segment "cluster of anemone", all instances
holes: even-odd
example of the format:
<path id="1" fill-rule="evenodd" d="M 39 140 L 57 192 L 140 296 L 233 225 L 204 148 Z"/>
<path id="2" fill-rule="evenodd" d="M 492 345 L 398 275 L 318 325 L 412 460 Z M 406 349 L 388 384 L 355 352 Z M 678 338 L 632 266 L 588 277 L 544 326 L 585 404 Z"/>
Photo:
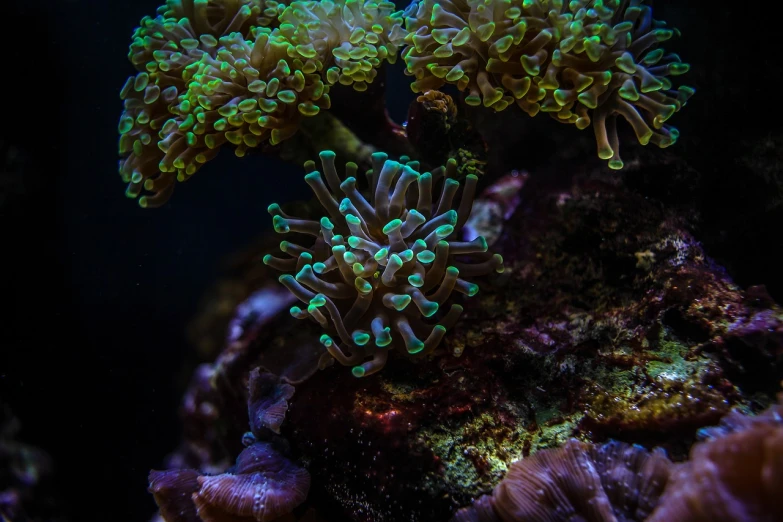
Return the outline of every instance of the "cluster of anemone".
<path id="1" fill-rule="evenodd" d="M 622 169 L 616 124 L 618 114 L 628 121 L 640 143 L 668 147 L 677 140 L 678 131 L 665 122 L 684 105 L 695 90 L 685 85 L 675 89 L 670 78 L 687 72 L 689 68 L 674 52 L 667 54 L 658 46 L 678 33 L 652 18 L 652 9 L 640 0 L 422 0 L 406 12 L 407 44 L 403 51 L 407 74 L 414 75 L 413 92 L 425 92 L 449 83 L 466 92 L 465 103 L 501 111 L 514 104 L 531 116 L 544 111 L 558 121 L 584 129 L 592 124 L 597 141 L 598 155 L 614 169 Z"/>
<path id="2" fill-rule="evenodd" d="M 395 161 L 382 152 L 372 155 L 372 168 L 366 173 L 367 197 L 359 190 L 356 164 L 348 162 L 344 180 L 337 173 L 334 152 L 326 151 L 320 154 L 324 174 L 316 171 L 314 162 L 306 163 L 306 179 L 326 213 L 320 220 L 297 219 L 284 213 L 278 205 L 269 206 L 275 231 L 282 234 L 293 233 L 314 238 L 314 244 L 305 246 L 284 240 L 279 247 L 288 257 L 265 256 L 265 264 L 286 273 L 279 279 L 306 307 L 291 307 L 293 317 L 315 321 L 326 331 L 320 339 L 329 354 L 341 364 L 353 367 L 352 372 L 357 377 L 373 374 L 385 365 L 390 350 L 394 348 L 407 355 L 428 354 L 440 343 L 448 329 L 455 325 L 463 310 L 460 305 L 452 302 L 454 293 L 474 296 L 480 287 L 469 278 L 503 271 L 502 256 L 488 252 L 486 240 L 480 236 L 470 241 L 459 241 L 459 232 L 470 215 L 478 179 L 474 174 L 466 176 L 462 185 L 457 179 L 457 162 L 453 160 L 431 172 L 419 173 L 417 162 Z M 453 202 L 461 188 L 462 193 L 458 205 Z"/>
<path id="3" fill-rule="evenodd" d="M 386 1 L 361 3 L 357 0 L 348 0 L 344 2 L 327 1 L 297 2 L 280 15 L 281 31 L 296 46 L 311 49 L 324 58 L 325 78 L 328 84 L 352 85 L 356 91 L 365 91 L 377 74 L 377 70 L 384 61 L 395 63 L 406 34 L 402 26 L 402 12 L 395 12 L 395 3 Z"/>
<path id="4" fill-rule="evenodd" d="M 386 60 L 394 61 L 404 37 L 401 12 L 394 12 L 394 3 L 383 1 L 338 0 L 279 2 L 272 0 L 169 0 L 155 18 L 145 17 L 133 36 L 129 58 L 140 73 L 129 78 L 120 93 L 125 109 L 119 121 L 120 175 L 128 183 L 127 196 L 135 198 L 145 191 L 138 204 L 145 207 L 161 206 L 170 196 L 176 181 L 185 181 L 216 155 L 223 144 L 233 144 L 236 155 L 243 156 L 249 149 L 267 144 L 274 145 L 296 133 L 301 117 L 311 117 L 330 107 L 329 86 L 338 82 L 360 91 L 373 81 L 378 67 Z"/>

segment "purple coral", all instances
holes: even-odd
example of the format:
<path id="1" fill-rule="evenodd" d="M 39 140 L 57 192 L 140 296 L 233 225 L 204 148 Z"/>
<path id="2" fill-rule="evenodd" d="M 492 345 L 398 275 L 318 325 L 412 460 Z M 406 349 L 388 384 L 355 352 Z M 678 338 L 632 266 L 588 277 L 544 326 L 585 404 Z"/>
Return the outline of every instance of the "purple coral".
<path id="1" fill-rule="evenodd" d="M 454 291 L 470 296 L 477 294 L 478 286 L 463 278 L 503 271 L 502 256 L 487 252 L 487 241 L 480 236 L 471 241 L 458 241 L 456 237 L 470 215 L 478 179 L 475 175 L 467 175 L 458 209 L 451 208 L 461 184 L 456 180 L 457 164 L 452 158 L 445 167 L 422 173 L 417 172 L 418 162 L 401 163 L 390 159 L 383 152 L 372 155 L 373 168 L 367 172 L 369 200 L 358 190 L 356 163 L 346 164 L 347 177 L 343 181 L 338 174 L 333 151 L 324 151 L 320 155 L 324 173 L 316 171 L 314 162 L 307 162 L 305 179 L 328 214 L 319 221 L 300 219 L 287 215 L 275 204 L 268 207 L 277 233 L 296 233 L 315 237 L 315 244 L 309 248 L 283 240 L 280 246 L 289 258 L 264 257 L 265 263 L 286 273 L 279 280 L 308 308 L 292 307 L 291 312 L 295 318 L 314 320 L 329 333 L 321 336 L 321 342 L 332 356 L 344 365 L 354 365 L 353 374 L 360 377 L 377 372 L 385 365 L 391 346 L 409 355 L 430 353 L 441 341 L 447 329 L 454 325 L 462 312 L 461 305 L 453 304 L 443 313 Z M 440 196 L 433 200 L 433 188 L 440 183 Z M 341 348 L 331 335 L 337 335 L 342 343 Z"/>
<path id="2" fill-rule="evenodd" d="M 201 475 L 195 470 L 151 471 L 149 489 L 153 494 L 162 516 L 167 522 L 196 522 L 245 521 L 268 522 L 290 512 L 305 500 L 309 491 L 310 477 L 307 471 L 295 465 L 279 453 L 268 443 L 256 442 L 240 453 L 235 466 L 227 472 L 219 475 Z"/>
<path id="3" fill-rule="evenodd" d="M 581 520 L 594 522 L 643 521 L 655 507 L 668 481 L 671 463 L 661 450 L 649 452 L 640 446 L 611 441 L 598 447 L 573 439 L 560 448 L 542 451 L 512 464 L 506 476 L 495 489 L 492 495 L 479 498 L 472 506 L 459 511 L 451 522 L 471 522 L 562 521 Z"/>
<path id="4" fill-rule="evenodd" d="M 778 396 L 779 401 L 757 416 L 745 416 L 735 411 L 726 416 L 719 426 L 702 432 L 711 440 L 697 444 L 692 448 L 689 461 L 677 467 L 666 490 L 661 498 L 659 505 L 646 522 L 663 522 L 673 520 L 688 522 L 769 522 L 783 519 L 783 498 L 780 494 L 783 489 L 783 393 Z"/>
<path id="5" fill-rule="evenodd" d="M 251 370 L 248 389 L 248 408 L 251 430 L 256 438 L 264 438 L 267 429 L 278 435 L 288 407 L 288 401 L 293 395 L 295 391 L 294 386 L 281 382 L 280 378 L 269 372 L 261 373 L 259 369 Z"/>

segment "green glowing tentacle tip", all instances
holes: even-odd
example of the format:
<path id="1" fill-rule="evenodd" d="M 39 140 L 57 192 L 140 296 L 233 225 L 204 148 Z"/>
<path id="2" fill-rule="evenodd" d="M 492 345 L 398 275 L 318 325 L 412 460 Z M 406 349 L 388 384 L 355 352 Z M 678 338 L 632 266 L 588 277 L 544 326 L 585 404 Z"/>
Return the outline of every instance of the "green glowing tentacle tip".
<path id="1" fill-rule="evenodd" d="M 383 348 L 389 345 L 392 341 L 390 333 L 390 327 L 385 327 L 379 336 L 376 338 L 375 343 L 378 348 Z"/>
<path id="2" fill-rule="evenodd" d="M 354 377 L 360 378 L 365 376 L 365 371 L 364 367 L 360 366 L 356 366 L 352 368 L 352 373 Z"/>
<path id="3" fill-rule="evenodd" d="M 423 278 L 418 274 L 415 274 L 408 276 L 408 280 L 411 285 L 417 288 L 419 288 L 423 286 L 424 282 Z"/>
<path id="4" fill-rule="evenodd" d="M 401 311 L 405 309 L 410 303 L 412 299 L 411 296 L 407 295 L 398 294 L 391 297 L 391 301 L 394 307 L 397 311 Z"/>
<path id="5" fill-rule="evenodd" d="M 321 226 L 325 229 L 328 230 L 333 230 L 334 226 L 332 222 L 326 217 L 322 217 L 320 221 Z"/>
<path id="6" fill-rule="evenodd" d="M 290 230 L 287 220 L 281 216 L 277 215 L 273 217 L 273 224 L 274 230 L 278 233 L 288 233 Z"/>
<path id="7" fill-rule="evenodd" d="M 475 296 L 479 291 L 479 286 L 475 284 L 468 284 L 467 287 L 467 294 L 470 298 L 471 297 Z"/>
<path id="8" fill-rule="evenodd" d="M 496 272 L 502 274 L 505 270 L 503 257 L 499 254 L 494 254 L 493 257 L 496 261 L 498 265 L 496 269 L 495 270 Z"/>
<path id="9" fill-rule="evenodd" d="M 371 337 L 367 332 L 360 331 L 356 331 L 352 333 L 352 339 L 355 344 L 359 346 L 363 346 L 368 343 Z"/>
<path id="10" fill-rule="evenodd" d="M 290 314 L 295 317 L 301 314 L 302 313 L 302 309 L 301 308 L 297 306 L 294 306 L 290 308 Z"/>
<path id="11" fill-rule="evenodd" d="M 363 294 L 369 294 L 372 290 L 372 285 L 368 281 L 358 276 L 355 280 L 355 286 L 358 291 Z"/>
<path id="12" fill-rule="evenodd" d="M 268 254 L 263 257 L 263 263 L 267 266 L 272 258 L 272 257 L 270 254 Z"/>
<path id="13" fill-rule="evenodd" d="M 425 345 L 423 342 L 417 339 L 417 340 L 407 347 L 407 350 L 409 354 L 416 354 L 420 352 L 424 349 Z"/>
<path id="14" fill-rule="evenodd" d="M 303 279 L 306 279 L 309 274 L 310 276 L 312 269 L 311 265 L 304 265 L 302 268 L 294 277 L 297 282 L 299 282 Z"/>
<path id="15" fill-rule="evenodd" d="M 420 262 L 424 264 L 428 264 L 433 262 L 435 258 L 435 254 L 429 250 L 425 250 L 417 254 L 417 258 Z"/>
<path id="16" fill-rule="evenodd" d="M 324 306 L 326 303 L 326 299 L 324 295 L 322 294 L 318 294 L 311 299 L 309 304 L 318 307 Z"/>
<path id="17" fill-rule="evenodd" d="M 399 219 L 395 219 L 386 224 L 383 228 L 383 233 L 387 235 L 394 231 L 402 226 L 402 221 Z"/>
<path id="18" fill-rule="evenodd" d="M 325 263 L 318 262 L 314 264 L 313 265 L 313 269 L 315 273 L 321 274 L 325 271 L 326 267 Z"/>
<path id="19" fill-rule="evenodd" d="M 623 168 L 624 164 L 622 160 L 616 159 L 614 159 L 609 161 L 608 165 L 610 169 L 616 170 L 620 170 Z"/>
<path id="20" fill-rule="evenodd" d="M 436 235 L 440 238 L 445 238 L 451 235 L 454 231 L 454 227 L 450 225 L 442 225 L 436 229 Z"/>
<path id="21" fill-rule="evenodd" d="M 386 259 L 386 258 L 388 254 L 388 249 L 386 248 L 381 248 L 374 256 L 375 260 L 380 262 L 382 260 Z"/>
<path id="22" fill-rule="evenodd" d="M 336 153 L 330 150 L 326 150 L 319 153 L 319 157 L 323 160 L 328 159 L 333 159 L 336 157 Z"/>
<path id="23" fill-rule="evenodd" d="M 432 301 L 422 306 L 421 312 L 424 316 L 428 318 L 434 315 L 438 311 L 439 307 L 438 303 Z"/>
<path id="24" fill-rule="evenodd" d="M 326 334 L 323 334 L 320 338 L 319 340 L 321 344 L 328 348 L 332 346 L 333 342 L 330 336 Z"/>

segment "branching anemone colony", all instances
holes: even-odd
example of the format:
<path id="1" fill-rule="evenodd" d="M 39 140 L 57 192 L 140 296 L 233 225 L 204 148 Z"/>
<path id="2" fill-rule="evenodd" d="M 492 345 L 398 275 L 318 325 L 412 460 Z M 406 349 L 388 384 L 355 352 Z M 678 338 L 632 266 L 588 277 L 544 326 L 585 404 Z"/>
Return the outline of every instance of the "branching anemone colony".
<path id="1" fill-rule="evenodd" d="M 502 256 L 487 252 L 487 243 L 481 235 L 469 243 L 454 239 L 469 216 L 478 179 L 475 175 L 467 175 L 457 211 L 451 207 L 461 184 L 455 179 L 457 164 L 454 160 L 430 173 L 417 173 L 418 162 L 400 163 L 382 153 L 373 154 L 373 168 L 367 172 L 369 201 L 357 190 L 356 164 L 347 163 L 348 178 L 341 180 L 335 167 L 335 153 L 326 150 L 320 154 L 324 175 L 314 170 L 315 164 L 308 161 L 306 180 L 328 214 L 317 221 L 295 219 L 283 213 L 277 204 L 269 206 L 276 232 L 285 234 L 291 232 L 315 236 L 315 243 L 310 249 L 283 240 L 279 248 L 291 257 L 283 259 L 267 255 L 264 263 L 289 273 L 279 279 L 307 308 L 292 307 L 291 314 L 300 319 L 311 319 L 339 337 L 349 355 L 326 333 L 320 340 L 332 356 L 343 365 L 354 365 L 352 373 L 359 378 L 376 372 L 385 365 L 390 347 L 395 347 L 408 354 L 429 353 L 440 343 L 447 329 L 454 325 L 462 312 L 461 305 L 452 303 L 445 314 L 440 313 L 454 291 L 470 296 L 478 292 L 478 286 L 462 278 L 503 271 Z M 440 197 L 433 201 L 433 186 L 440 184 Z M 466 257 L 475 263 L 455 260 Z M 435 319 L 434 325 L 423 319 Z"/>
<path id="2" fill-rule="evenodd" d="M 416 76 L 411 88 L 416 92 L 424 92 L 450 82 L 468 93 L 465 101 L 468 105 L 489 107 L 501 112 L 513 103 L 531 116 L 545 111 L 557 120 L 584 129 L 593 124 L 600 158 L 609 160 L 609 168 L 622 169 L 615 118 L 620 114 L 631 125 L 640 143 L 668 147 L 677 140 L 678 131 L 664 123 L 684 105 L 695 90 L 684 85 L 675 90 L 669 77 L 685 73 L 690 68 L 675 54 L 667 54 L 657 46 L 678 32 L 652 19 L 652 10 L 640 0 L 621 1 L 617 0 L 423 0 L 411 8 L 406 20 L 408 34 L 403 54 L 408 74 Z"/>
<path id="3" fill-rule="evenodd" d="M 501 111 L 514 104 L 533 117 L 540 111 L 583 130 L 593 124 L 599 154 L 614 169 L 622 168 L 616 124 L 618 114 L 629 122 L 641 144 L 673 145 L 679 133 L 665 122 L 684 105 L 695 90 L 684 86 L 675 89 L 670 78 L 687 72 L 689 67 L 675 54 L 666 54 L 658 45 L 679 32 L 652 18 L 651 8 L 636 0 L 419 0 L 402 13 L 391 1 L 329 0 L 316 1 L 262 0 L 167 0 L 154 18 L 145 17 L 134 33 L 128 57 L 139 72 L 128 79 L 120 94 L 125 106 L 119 124 L 120 177 L 128 184 L 126 195 L 137 199 L 142 207 L 161 206 L 170 197 L 176 180 L 185 181 L 229 143 L 239 157 L 254 147 L 277 144 L 296 133 L 300 120 L 330 108 L 330 85 L 352 85 L 356 91 L 366 90 L 384 61 L 394 62 L 401 47 L 414 92 L 428 91 L 449 83 L 466 93 L 465 103 Z"/>
<path id="4" fill-rule="evenodd" d="M 247 150 L 265 144 L 275 145 L 296 133 L 300 117 L 311 117 L 330 107 L 329 86 L 334 84 L 351 85 L 358 91 L 365 91 L 383 61 L 395 62 L 403 36 L 401 13 L 393 13 L 394 3 L 351 0 L 297 1 L 288 6 L 273 0 L 168 0 L 155 18 L 144 18 L 134 34 L 128 58 L 140 72 L 128 79 L 120 94 L 125 108 L 119 123 L 120 176 L 129 185 L 125 194 L 135 199 L 144 190 L 150 193 L 138 199 L 141 207 L 158 207 L 169 199 L 176 180 L 185 181 L 208 161 L 216 156 L 222 144 L 231 143 L 237 156 L 244 156 Z"/>
<path id="5" fill-rule="evenodd" d="M 502 111 L 515 104 L 532 117 L 541 112 L 582 129 L 593 126 L 600 156 L 614 169 L 622 168 L 616 124 L 618 114 L 630 123 L 639 141 L 665 147 L 677 141 L 677 131 L 665 123 L 693 94 L 691 87 L 674 88 L 669 78 L 687 72 L 689 66 L 657 46 L 677 33 L 652 19 L 650 7 L 637 0 L 421 0 L 398 12 L 393 2 L 369 0 L 168 0 L 154 18 L 146 17 L 134 34 L 128 57 L 139 72 L 128 79 L 120 94 L 125 108 L 119 123 L 120 175 L 129 184 L 126 193 L 144 207 L 160 206 L 170 197 L 176 180 L 185 181 L 229 143 L 240 158 L 253 148 L 277 145 L 297 132 L 301 120 L 331 107 L 329 89 L 337 84 L 365 92 L 385 60 L 393 63 L 401 52 L 415 92 L 428 92 L 449 82 L 465 93 L 464 103 Z M 459 187 L 456 161 L 420 174 L 418 162 L 375 154 L 368 174 L 368 200 L 358 191 L 357 164 L 348 163 L 346 179 L 338 177 L 332 152 L 322 152 L 323 178 L 308 161 L 306 180 L 327 212 L 320 222 L 296 219 L 271 206 L 276 232 L 315 236 L 310 248 L 285 241 L 280 246 L 289 258 L 265 257 L 265 263 L 286 273 L 279 280 L 307 306 L 290 310 L 296 318 L 313 320 L 329 332 L 320 337 L 329 354 L 360 377 L 382 369 L 392 346 L 410 355 L 431 352 L 461 315 L 461 305 L 449 302 L 453 292 L 474 296 L 479 286 L 464 279 L 503 270 L 502 257 L 488 253 L 486 240 L 459 241 L 459 234 L 472 209 L 478 177 L 466 176 L 458 209 L 451 207 Z"/>

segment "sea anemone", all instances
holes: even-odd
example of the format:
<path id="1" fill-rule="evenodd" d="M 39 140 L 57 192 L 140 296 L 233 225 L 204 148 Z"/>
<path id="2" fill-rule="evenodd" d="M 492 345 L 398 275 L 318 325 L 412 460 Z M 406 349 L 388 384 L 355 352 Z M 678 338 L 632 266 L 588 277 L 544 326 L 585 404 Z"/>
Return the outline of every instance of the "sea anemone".
<path id="1" fill-rule="evenodd" d="M 735 411 L 727 415 L 718 426 L 701 432 L 708 439 L 693 446 L 688 461 L 677 466 L 656 510 L 652 514 L 646 522 L 662 522 L 674 520 L 686 522 L 762 522 L 783 519 L 783 499 L 780 494 L 783 488 L 783 392 L 778 397 L 778 402 L 756 416 L 747 416 Z"/>
<path id="2" fill-rule="evenodd" d="M 628 121 L 641 144 L 653 143 L 661 147 L 673 145 L 679 132 L 664 123 L 684 105 L 695 90 L 684 86 L 674 90 L 669 77 L 686 73 L 689 68 L 675 53 L 666 54 L 657 46 L 679 33 L 652 19 L 652 10 L 640 0 L 523 0 L 423 0 L 407 12 L 406 27 L 409 32 L 403 54 L 408 74 L 416 76 L 412 86 L 413 92 L 423 92 L 450 83 L 467 92 L 465 103 L 501 111 L 514 103 L 531 116 L 544 111 L 558 121 L 584 129 L 592 124 L 597 141 L 599 157 L 609 161 L 609 168 L 619 169 L 624 166 L 620 158 L 616 119 L 619 114 Z"/>
<path id="3" fill-rule="evenodd" d="M 401 12 L 393 13 L 394 3 L 348 0 L 313 2 L 283 2 L 191 0 L 185 2 L 170 0 L 155 18 L 145 17 L 135 34 L 128 58 L 142 72 L 128 79 L 120 95 L 126 105 L 119 124 L 120 175 L 128 183 L 127 196 L 134 198 L 147 191 L 138 201 L 142 207 L 157 207 L 168 201 L 176 181 L 185 181 L 218 153 L 223 143 L 233 144 L 236 156 L 244 156 L 248 149 L 266 144 L 275 145 L 297 133 L 301 117 L 311 117 L 330 107 L 329 85 L 339 82 L 364 91 L 384 61 L 394 61 L 404 37 Z"/>
<path id="4" fill-rule="evenodd" d="M 295 318 L 313 320 L 326 330 L 320 340 L 332 356 L 343 365 L 351 365 L 353 374 L 360 377 L 377 372 L 385 365 L 390 347 L 409 355 L 430 353 L 459 318 L 463 308 L 457 304 L 448 305 L 454 291 L 469 296 L 476 295 L 479 286 L 464 279 L 503 270 L 502 257 L 487 252 L 487 244 L 482 236 L 468 242 L 456 238 L 470 213 L 478 179 L 474 174 L 466 176 L 458 209 L 451 208 L 461 183 L 455 179 L 458 164 L 453 160 L 432 172 L 418 173 L 417 162 L 403 163 L 391 160 L 383 152 L 372 155 L 373 168 L 367 172 L 369 200 L 358 190 L 356 163 L 346 164 L 347 177 L 343 180 L 338 175 L 333 151 L 323 151 L 320 155 L 324 175 L 316 171 L 314 162 L 307 162 L 305 179 L 328 214 L 318 221 L 299 219 L 285 214 L 276 203 L 269 207 L 275 230 L 281 234 L 296 233 L 315 237 L 315 244 L 308 248 L 285 240 L 279 245 L 288 258 L 265 256 L 264 263 L 287 273 L 279 279 L 295 296 L 307 305 L 305 309 L 295 306 L 290 311 Z M 440 196 L 433 200 L 433 186 L 440 184 Z M 332 338 L 334 334 L 342 343 L 342 347 Z"/>
<path id="5" fill-rule="evenodd" d="M 377 74 L 377 69 L 385 60 L 395 64 L 399 50 L 407 34 L 402 27 L 403 20 L 401 11 L 395 11 L 395 3 L 388 1 L 325 0 L 321 1 L 296 1 L 280 15 L 281 30 L 294 44 L 319 56 L 325 69 L 327 82 L 332 85 L 338 82 L 343 85 L 352 85 L 356 91 L 365 91 Z"/>
<path id="6" fill-rule="evenodd" d="M 183 77 L 186 68 L 198 62 L 205 56 L 215 57 L 220 47 L 219 38 L 235 32 L 248 36 L 252 27 L 276 25 L 277 17 L 287 3 L 271 0 L 168 0 L 155 17 L 144 17 L 133 35 L 128 57 L 139 73 L 129 78 L 119 94 L 125 105 L 118 127 L 120 135 L 119 152 L 121 156 L 119 171 L 124 182 L 128 183 L 127 195 L 135 199 L 144 189 L 152 193 L 139 199 L 140 206 L 159 206 L 170 197 L 176 178 L 183 171 L 170 168 L 177 158 L 159 145 L 161 140 L 171 135 L 172 123 L 178 126 L 186 123 L 186 118 L 172 119 L 181 112 L 180 96 L 187 90 L 188 78 Z M 209 151 L 201 159 L 208 159 Z M 189 138 L 179 134 L 176 138 Z M 167 132 L 162 132 L 168 123 Z"/>

